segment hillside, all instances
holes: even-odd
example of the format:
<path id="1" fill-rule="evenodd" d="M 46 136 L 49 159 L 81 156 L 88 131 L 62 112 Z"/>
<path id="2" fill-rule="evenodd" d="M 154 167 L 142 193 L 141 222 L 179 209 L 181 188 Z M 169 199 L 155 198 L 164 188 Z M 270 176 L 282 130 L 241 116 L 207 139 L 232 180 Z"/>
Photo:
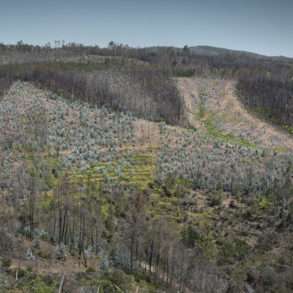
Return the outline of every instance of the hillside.
<path id="1" fill-rule="evenodd" d="M 286 203 L 291 208 L 290 194 L 292 186 L 292 138 L 246 112 L 233 93 L 233 82 L 207 79 L 178 79 L 178 87 L 184 99 L 184 115 L 192 128 L 184 128 L 141 119 L 130 113 L 115 112 L 104 107 L 100 108 L 84 102 L 71 101 L 49 91 L 39 89 L 29 83 L 16 82 L 0 102 L 1 169 L 0 174 L 2 217 L 7 228 L 2 228 L 3 241 L 0 251 L 4 269 L 0 276 L 8 288 L 26 289 L 38 286 L 54 292 L 65 274 L 64 292 L 80 292 L 84 287 L 102 288 L 119 292 L 169 292 L 180 287 L 189 292 L 224 292 L 228 290 L 266 290 L 270 281 L 288 289 L 292 285 L 287 277 L 291 274 L 290 242 L 291 212 L 279 208 Z M 180 278 L 183 270 L 187 277 L 184 281 Z M 8 215 L 18 214 L 18 221 Z M 17 271 L 18 281 L 13 280 Z"/>
<path id="2" fill-rule="evenodd" d="M 70 45 L 57 48 L 39 47 L 22 44 L 14 47 L 0 46 L 0 60 L 7 64 L 0 67 L 0 292 L 46 293 L 61 292 L 176 293 L 261 293 L 292 292 L 293 261 L 292 257 L 293 221 L 293 149 L 291 101 L 293 67 L 289 59 L 276 59 L 247 53 L 209 47 L 183 48 L 133 48 L 112 42 L 108 48 Z"/>

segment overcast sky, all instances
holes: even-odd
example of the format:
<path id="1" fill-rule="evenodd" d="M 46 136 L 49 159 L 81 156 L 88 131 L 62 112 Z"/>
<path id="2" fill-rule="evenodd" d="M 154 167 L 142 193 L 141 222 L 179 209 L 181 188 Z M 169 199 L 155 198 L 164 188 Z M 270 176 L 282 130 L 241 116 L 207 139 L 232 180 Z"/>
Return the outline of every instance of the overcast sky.
<path id="1" fill-rule="evenodd" d="M 14 43 L 19 40 L 29 43 L 42 44 L 56 40 L 74 41 L 79 43 L 105 45 L 111 40 L 134 46 L 168 45 L 172 46 L 197 45 L 208 45 L 255 52 L 270 55 L 283 55 L 293 57 L 293 0 L 171 0 L 109 0 L 105 1 L 91 0 L 0 0 L 0 42 L 9 43 Z"/>

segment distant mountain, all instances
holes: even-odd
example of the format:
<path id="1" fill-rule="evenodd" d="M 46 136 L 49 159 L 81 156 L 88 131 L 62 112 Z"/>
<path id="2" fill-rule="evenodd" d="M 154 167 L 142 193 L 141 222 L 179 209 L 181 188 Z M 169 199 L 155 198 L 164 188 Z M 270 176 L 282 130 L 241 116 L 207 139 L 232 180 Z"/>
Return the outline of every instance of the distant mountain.
<path id="1" fill-rule="evenodd" d="M 237 55 L 241 56 L 245 55 L 249 57 L 262 58 L 267 57 L 262 55 L 254 53 L 242 51 L 228 49 L 216 47 L 208 46 L 195 46 L 193 47 L 189 47 L 190 50 L 193 54 L 198 55 L 214 56 L 227 55 Z"/>
<path id="2" fill-rule="evenodd" d="M 235 50 L 229 49 L 210 46 L 193 46 L 189 48 L 193 55 L 215 56 L 224 56 L 231 55 L 235 57 L 242 57 L 258 59 L 263 59 L 279 61 L 288 62 L 293 62 L 293 58 L 291 58 L 283 56 L 269 56 L 255 53 L 246 51 Z"/>
<path id="3" fill-rule="evenodd" d="M 255 53 L 247 51 L 235 50 L 217 47 L 201 45 L 199 46 L 190 46 L 189 48 L 190 52 L 194 55 L 203 56 L 212 56 L 216 57 L 223 56 L 227 56 L 229 55 L 234 57 L 254 59 L 263 60 L 277 61 L 286 62 L 293 62 L 293 58 L 291 58 L 283 56 L 269 56 Z M 179 52 L 184 49 L 176 47 L 171 47 L 157 46 L 155 47 L 150 47 L 144 48 L 148 51 L 153 53 L 157 53 L 162 50 L 168 49 L 172 49 L 178 52 Z"/>

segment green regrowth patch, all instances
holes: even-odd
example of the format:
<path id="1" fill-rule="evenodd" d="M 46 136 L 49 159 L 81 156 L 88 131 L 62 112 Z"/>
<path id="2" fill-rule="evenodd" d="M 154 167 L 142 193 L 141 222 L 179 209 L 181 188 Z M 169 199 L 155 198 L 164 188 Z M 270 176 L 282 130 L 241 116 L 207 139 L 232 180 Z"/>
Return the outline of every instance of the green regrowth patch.
<path id="1" fill-rule="evenodd" d="M 204 104 L 201 102 L 199 105 L 198 113 L 197 114 L 199 119 L 203 119 L 205 115 L 206 112 Z"/>
<path id="2" fill-rule="evenodd" d="M 148 208 L 148 213 L 151 217 L 159 219 L 163 217 L 163 218 L 168 219 L 168 221 L 174 224 L 177 223 L 182 222 L 184 217 L 184 213 L 181 211 L 177 201 L 176 200 L 176 204 L 173 203 L 175 202 L 168 198 L 161 199 L 163 198 L 155 198 L 155 196 L 152 196 L 152 203 Z M 179 225 L 178 228 L 179 230 Z"/>
<path id="3" fill-rule="evenodd" d="M 204 124 L 206 128 L 209 135 L 214 138 L 223 142 L 237 145 L 241 145 L 247 147 L 254 148 L 257 146 L 256 145 L 243 138 L 238 137 L 234 135 L 231 133 L 226 133 L 218 129 L 214 124 L 214 122 L 211 117 L 212 113 L 207 112 L 204 102 L 201 98 L 199 105 L 198 113 L 196 114 L 198 119 L 202 121 Z"/>
<path id="4" fill-rule="evenodd" d="M 47 149 L 40 151 L 34 151 L 25 147 L 16 146 L 13 150 L 13 156 L 23 162 L 26 169 L 32 178 L 38 178 L 42 184 L 41 184 L 46 192 L 47 191 L 54 189 L 58 184 L 60 178 L 62 177 L 63 173 L 61 166 L 61 161 L 56 154 L 54 154 Z"/>
<path id="5" fill-rule="evenodd" d="M 209 116 L 204 121 L 205 126 L 209 135 L 216 139 L 225 142 L 223 143 L 228 143 L 236 145 L 240 145 L 246 147 L 252 148 L 256 148 L 256 145 L 243 138 L 238 137 L 234 135 L 231 133 L 227 133 L 220 130 L 215 126 L 213 121 L 209 114 Z"/>
<path id="6" fill-rule="evenodd" d="M 26 273 L 26 275 L 27 279 L 21 280 L 20 284 L 18 284 L 18 288 L 23 292 L 38 293 L 52 293 L 56 292 L 58 286 L 56 281 L 51 282 L 51 284 L 47 284 L 40 276 L 35 276 L 29 273 Z"/>
<path id="7" fill-rule="evenodd" d="M 88 181 L 96 183 L 99 187 L 103 183 L 109 182 L 135 186 L 136 187 L 142 190 L 146 188 L 153 180 L 155 167 L 155 161 L 154 154 L 150 152 L 144 153 L 133 153 L 115 160 L 107 162 L 101 162 L 92 166 L 85 170 L 73 170 L 70 175 L 70 179 L 72 183 L 82 184 L 84 182 L 88 182 Z"/>
<path id="8" fill-rule="evenodd" d="M 277 146 L 279 147 L 274 147 L 272 150 L 277 153 L 286 153 L 290 151 L 288 148 L 289 147 L 283 146 Z"/>
<path id="9" fill-rule="evenodd" d="M 293 126 L 285 125 L 282 127 L 289 132 L 289 134 L 293 135 Z"/>

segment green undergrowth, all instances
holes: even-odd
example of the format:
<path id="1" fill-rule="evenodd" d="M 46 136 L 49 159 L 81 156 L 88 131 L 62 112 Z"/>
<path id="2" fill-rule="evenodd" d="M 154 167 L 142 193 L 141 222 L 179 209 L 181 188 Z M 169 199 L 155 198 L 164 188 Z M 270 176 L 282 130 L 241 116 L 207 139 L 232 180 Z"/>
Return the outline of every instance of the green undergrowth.
<path id="1" fill-rule="evenodd" d="M 144 153 L 134 153 L 126 156 L 109 162 L 102 162 L 95 164 L 89 168 L 85 170 L 76 169 L 71 172 L 69 176 L 72 183 L 81 183 L 89 181 L 95 183 L 99 186 L 103 183 L 108 182 L 124 184 L 128 185 L 132 185 L 142 190 L 146 188 L 153 180 L 155 167 L 155 160 L 153 152 L 146 152 Z"/>
<path id="2" fill-rule="evenodd" d="M 284 146 L 277 146 L 279 147 L 274 147 L 272 150 L 277 153 L 286 153 L 290 151 L 291 150 Z"/>
<path id="3" fill-rule="evenodd" d="M 10 292 L 37 293 L 53 293 L 57 291 L 58 287 L 59 284 L 57 280 L 50 276 L 46 277 L 33 273 L 30 268 L 29 268 L 25 270 L 21 269 L 18 273 L 19 277 L 18 283 L 17 281 L 16 284 L 15 289 L 11 289 L 4 292 Z"/>
<path id="4" fill-rule="evenodd" d="M 283 127 L 287 132 L 288 130 L 289 134 L 293 135 L 293 126 L 285 125 Z"/>
<path id="5" fill-rule="evenodd" d="M 206 129 L 208 133 L 208 135 L 217 140 L 219 140 L 225 143 L 233 144 L 251 148 L 256 148 L 256 144 L 252 143 L 246 139 L 239 137 L 236 136 L 231 133 L 228 133 L 223 131 L 219 129 L 215 126 L 215 122 L 212 118 L 212 113 L 208 112 L 205 106 L 203 101 L 201 101 L 199 105 L 199 107 L 198 112 L 194 115 L 196 115 L 196 119 L 198 119 L 203 122 Z"/>
<path id="6" fill-rule="evenodd" d="M 208 119 L 203 120 L 206 128 L 209 135 L 218 140 L 222 141 L 222 142 L 236 145 L 240 145 L 246 147 L 252 148 L 256 148 L 256 144 L 252 143 L 246 139 L 242 138 L 236 136 L 231 133 L 227 133 L 220 130 L 215 126 L 214 122 L 210 116 L 209 114 L 207 118 Z"/>
<path id="7" fill-rule="evenodd" d="M 157 287 L 153 284 L 146 280 L 145 275 L 130 274 L 118 269 L 113 270 L 113 271 L 105 273 L 87 272 L 74 275 L 67 275 L 63 288 L 64 293 L 71 289 L 70 283 L 74 284 L 78 282 L 78 285 L 81 292 L 115 292 L 117 293 L 134 292 L 139 289 L 144 292 L 157 293 Z M 44 276 L 40 274 L 33 273 L 30 269 L 21 269 L 19 272 L 19 278 L 14 287 L 3 291 L 0 288 L 0 292 L 9 292 L 35 293 L 53 293 L 58 291 L 61 275 L 48 275 Z"/>
<path id="8" fill-rule="evenodd" d="M 35 152 L 31 150 L 23 149 L 20 153 L 21 158 L 26 168 L 31 176 L 40 178 L 43 188 L 48 191 L 54 188 L 58 185 L 59 180 L 63 175 L 64 172 L 61 167 L 61 161 L 59 157 L 55 154 L 51 154 L 49 151 L 45 150 L 41 152 Z"/>

